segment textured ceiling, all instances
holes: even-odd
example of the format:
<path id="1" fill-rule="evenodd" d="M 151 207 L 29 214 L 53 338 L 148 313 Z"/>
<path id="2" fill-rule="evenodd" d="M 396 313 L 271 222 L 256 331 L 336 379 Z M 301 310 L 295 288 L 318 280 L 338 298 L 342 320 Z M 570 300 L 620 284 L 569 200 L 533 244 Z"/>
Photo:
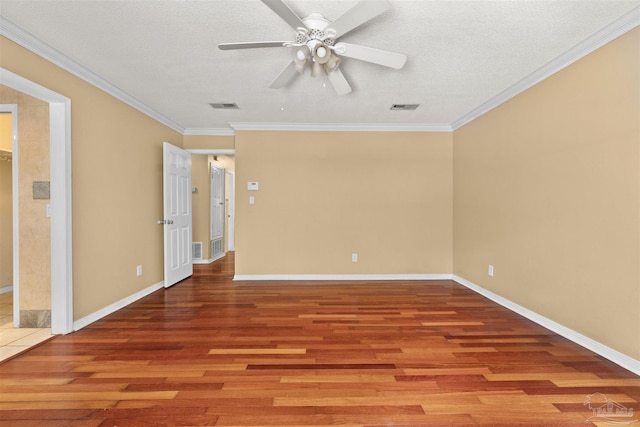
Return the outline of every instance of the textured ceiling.
<path id="1" fill-rule="evenodd" d="M 520 0 L 506 1 L 392 0 L 392 9 L 344 36 L 341 41 L 405 53 L 409 60 L 401 71 L 346 58 L 340 67 L 353 89 L 352 93 L 340 97 L 323 78 L 312 78 L 308 72 L 284 89 L 269 89 L 269 85 L 291 58 L 287 48 L 222 51 L 215 46 L 224 42 L 291 40 L 295 31 L 259 0 L 164 1 L 160 0 L 0 0 L 0 16 L 48 45 L 188 131 L 229 128 L 229 123 L 380 124 L 449 125 L 638 7 L 640 0 Z M 317 11 L 331 21 L 357 2 L 344 0 L 284 0 L 301 18 Z M 208 104 L 216 102 L 238 103 L 238 110 L 214 110 Z M 391 104 L 421 104 L 416 111 L 390 111 Z"/>

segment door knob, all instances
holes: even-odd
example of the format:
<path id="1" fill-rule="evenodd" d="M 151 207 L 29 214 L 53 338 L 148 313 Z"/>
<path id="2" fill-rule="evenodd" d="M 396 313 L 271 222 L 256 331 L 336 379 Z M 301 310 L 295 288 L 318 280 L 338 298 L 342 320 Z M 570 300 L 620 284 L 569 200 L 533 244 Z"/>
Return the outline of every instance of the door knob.
<path id="1" fill-rule="evenodd" d="M 156 222 L 160 225 L 169 225 L 173 224 L 173 220 L 159 220 Z"/>

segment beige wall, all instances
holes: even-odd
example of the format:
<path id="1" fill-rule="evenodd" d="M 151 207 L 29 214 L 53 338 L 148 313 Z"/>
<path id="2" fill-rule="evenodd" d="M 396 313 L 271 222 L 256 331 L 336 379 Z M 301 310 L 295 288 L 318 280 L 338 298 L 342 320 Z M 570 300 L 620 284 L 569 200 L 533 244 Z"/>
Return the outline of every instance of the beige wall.
<path id="1" fill-rule="evenodd" d="M 50 199 L 34 199 L 33 182 L 46 182 L 50 181 L 49 164 L 49 105 L 42 101 L 18 92 L 18 154 L 19 228 L 19 273 L 21 326 L 34 326 L 22 313 L 42 310 L 48 312 L 51 308 L 51 284 L 50 219 L 46 217 L 46 206 L 50 203 Z M 50 322 L 45 315 L 43 326 L 50 326 Z M 0 96 L 4 99 L 5 89 Z"/>
<path id="2" fill-rule="evenodd" d="M 226 170 L 235 171 L 235 156 L 229 155 L 209 155 L 209 161 L 215 163 Z"/>
<path id="3" fill-rule="evenodd" d="M 548 318 L 636 359 L 640 359 L 640 86 L 640 29 L 636 29 L 567 68 L 455 132 L 454 141 L 454 273 Z M 495 277 L 487 277 L 488 264 L 495 266 Z"/>
<path id="4" fill-rule="evenodd" d="M 12 152 L 12 113 L 0 113 L 0 151 Z"/>
<path id="5" fill-rule="evenodd" d="M 183 138 L 183 149 L 234 149 L 235 136 L 214 136 L 192 135 L 185 135 Z"/>
<path id="6" fill-rule="evenodd" d="M 209 164 L 207 155 L 192 155 L 192 186 L 196 187 L 197 191 L 192 194 L 193 228 L 192 237 L 194 242 L 202 242 L 203 246 L 203 259 L 208 259 L 210 255 L 209 235 L 210 235 L 209 227 L 210 221 L 210 193 Z"/>
<path id="7" fill-rule="evenodd" d="M 162 217 L 162 142 L 167 141 L 179 146 L 183 145 L 181 135 L 67 72 L 0 36 L 0 66 L 71 99 L 72 122 L 73 206 L 73 242 L 74 320 L 79 319 L 163 280 L 162 253 L 162 227 L 155 222 Z M 137 264 L 143 265 L 143 276 L 136 277 Z"/>
<path id="8" fill-rule="evenodd" d="M 236 274 L 425 274 L 452 273 L 452 184 L 452 134 L 442 133 L 279 132 L 238 131 L 236 138 Z M 247 181 L 259 181 L 259 191 L 247 191 Z M 351 253 L 359 253 L 359 262 L 351 263 Z M 255 197 L 255 205 L 248 204 L 250 194 Z"/>

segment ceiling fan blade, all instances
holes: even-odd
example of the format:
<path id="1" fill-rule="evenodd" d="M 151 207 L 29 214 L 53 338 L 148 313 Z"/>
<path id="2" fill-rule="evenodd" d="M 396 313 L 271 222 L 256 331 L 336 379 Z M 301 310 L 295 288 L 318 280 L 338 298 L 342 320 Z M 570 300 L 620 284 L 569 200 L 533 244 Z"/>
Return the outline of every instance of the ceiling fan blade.
<path id="1" fill-rule="evenodd" d="M 388 10 L 392 6 L 388 0 L 361 0 L 352 7 L 333 21 L 327 28 L 336 32 L 336 38 L 340 37 L 359 26 Z"/>
<path id="2" fill-rule="evenodd" d="M 334 71 L 327 73 L 327 77 L 337 93 L 340 95 L 345 95 L 351 92 L 352 89 L 340 69 L 335 69 Z"/>
<path id="3" fill-rule="evenodd" d="M 299 74 L 296 69 L 295 62 L 291 61 L 281 72 L 271 84 L 269 87 L 273 89 L 278 89 L 286 86 Z"/>
<path id="4" fill-rule="evenodd" d="M 298 27 L 302 27 L 306 28 L 305 25 L 295 12 L 288 7 L 282 0 L 262 0 L 263 3 L 278 15 L 293 28 L 297 30 Z"/>
<path id="5" fill-rule="evenodd" d="M 242 49 L 259 48 L 284 47 L 284 43 L 289 43 L 284 41 L 266 41 L 262 42 L 248 42 L 228 43 L 224 43 L 218 44 L 218 48 L 222 50 L 231 50 Z"/>
<path id="6" fill-rule="evenodd" d="M 334 47 L 335 53 L 341 56 L 352 58 L 392 68 L 399 69 L 403 68 L 407 60 L 407 56 L 403 54 L 354 44 L 339 42 Z"/>

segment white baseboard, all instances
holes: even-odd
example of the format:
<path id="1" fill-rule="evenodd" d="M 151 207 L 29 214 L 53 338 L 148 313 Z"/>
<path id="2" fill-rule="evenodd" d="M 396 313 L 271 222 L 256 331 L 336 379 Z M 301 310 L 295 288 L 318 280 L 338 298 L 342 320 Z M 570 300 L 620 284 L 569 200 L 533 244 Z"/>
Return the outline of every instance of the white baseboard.
<path id="1" fill-rule="evenodd" d="M 11 285 L 9 286 L 7 286 L 0 288 L 0 294 L 8 293 L 13 291 L 13 286 Z"/>
<path id="2" fill-rule="evenodd" d="M 350 281 L 354 280 L 373 281 L 402 281 L 425 280 L 452 280 L 452 274 L 343 274 L 339 275 L 329 274 L 313 274 L 287 275 L 235 275 L 233 281 L 271 281 L 275 280 L 290 281 Z"/>
<path id="3" fill-rule="evenodd" d="M 93 313 L 78 320 L 73 323 L 73 330 L 76 331 L 83 328 L 92 323 L 148 295 L 155 291 L 164 287 L 164 281 L 162 281 L 153 285 L 127 297 Z"/>
<path id="4" fill-rule="evenodd" d="M 496 294 L 462 278 L 453 274 L 453 280 L 458 283 L 484 296 L 506 308 L 586 348 L 630 371 L 640 376 L 640 361 L 632 358 L 609 347 L 564 326 Z"/>
<path id="5" fill-rule="evenodd" d="M 216 257 L 207 259 L 208 260 L 193 260 L 192 263 L 195 264 L 209 264 L 215 261 L 225 257 L 226 253 L 225 253 Z"/>

